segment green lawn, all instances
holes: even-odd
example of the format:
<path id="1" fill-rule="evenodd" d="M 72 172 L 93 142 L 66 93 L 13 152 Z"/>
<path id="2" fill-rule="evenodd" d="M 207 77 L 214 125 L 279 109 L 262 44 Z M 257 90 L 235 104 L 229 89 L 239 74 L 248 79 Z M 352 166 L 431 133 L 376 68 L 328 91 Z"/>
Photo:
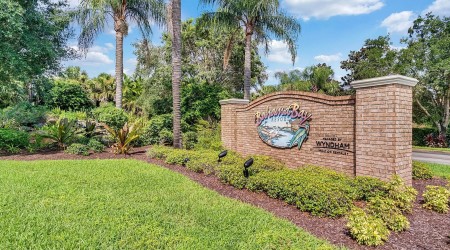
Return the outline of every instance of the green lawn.
<path id="1" fill-rule="evenodd" d="M 135 249 L 323 249 L 333 248 L 327 242 L 320 240 L 300 229 L 288 221 L 277 218 L 262 210 L 222 196 L 203 187 L 183 176 L 160 167 L 133 160 L 88 160 L 86 161 L 49 161 L 27 162 L 0 161 L 0 249 L 116 249 L 120 248 Z"/>
<path id="2" fill-rule="evenodd" d="M 437 148 L 421 146 L 413 146 L 413 150 L 414 149 L 425 151 L 438 152 L 443 152 L 450 153 L 450 148 Z"/>
<path id="3" fill-rule="evenodd" d="M 445 165 L 433 163 L 426 163 L 431 169 L 433 173 L 434 176 L 437 176 L 446 178 L 450 180 L 450 165 Z"/>

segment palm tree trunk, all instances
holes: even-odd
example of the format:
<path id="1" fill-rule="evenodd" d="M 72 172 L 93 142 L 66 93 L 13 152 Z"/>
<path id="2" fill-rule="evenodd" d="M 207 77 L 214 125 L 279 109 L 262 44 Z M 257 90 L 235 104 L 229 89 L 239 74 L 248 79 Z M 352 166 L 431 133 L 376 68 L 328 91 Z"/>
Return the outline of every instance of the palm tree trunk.
<path id="1" fill-rule="evenodd" d="M 173 136 L 174 140 L 173 143 L 175 148 L 182 148 L 181 124 L 180 91 L 181 78 L 182 74 L 181 69 L 181 18 L 181 0 L 172 0 L 172 53 L 172 67 L 173 71 L 172 76 L 173 106 Z"/>
<path id="2" fill-rule="evenodd" d="M 251 51 L 252 35 L 247 33 L 246 38 L 245 56 L 244 69 L 244 99 L 249 100 L 250 100 L 250 92 L 251 72 Z"/>
<path id="3" fill-rule="evenodd" d="M 115 99 L 116 103 L 116 107 L 120 109 L 122 108 L 122 97 L 123 75 L 123 33 L 121 32 L 116 31 L 116 64 L 115 68 L 116 88 L 116 95 Z"/>

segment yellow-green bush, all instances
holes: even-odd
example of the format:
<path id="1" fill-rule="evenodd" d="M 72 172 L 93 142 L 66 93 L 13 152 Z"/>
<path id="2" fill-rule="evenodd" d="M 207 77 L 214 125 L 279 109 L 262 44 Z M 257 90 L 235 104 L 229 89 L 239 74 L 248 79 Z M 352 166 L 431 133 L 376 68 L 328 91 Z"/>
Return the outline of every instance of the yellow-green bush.
<path id="1" fill-rule="evenodd" d="M 403 212 L 408 212 L 408 213 L 412 211 L 413 203 L 417 196 L 417 191 L 412 187 L 406 186 L 403 180 L 398 175 L 394 175 L 392 179 L 386 186 L 386 197 L 390 198 L 395 202 L 395 206 L 399 208 Z"/>
<path id="2" fill-rule="evenodd" d="M 431 179 L 433 176 L 433 174 L 430 168 L 427 164 L 421 162 L 413 161 L 412 168 L 412 173 L 413 179 Z"/>
<path id="3" fill-rule="evenodd" d="M 349 230 L 352 237 L 360 244 L 371 246 L 378 246 L 384 243 L 388 238 L 390 233 L 388 229 L 382 220 L 372 215 L 367 215 L 362 209 L 354 207 L 351 211 L 348 216 L 348 220 L 347 227 Z"/>
<path id="4" fill-rule="evenodd" d="M 443 187 L 435 186 L 427 186 L 425 191 L 423 195 L 425 204 L 424 202 L 423 207 L 429 209 L 430 209 L 440 213 L 444 213 L 448 212 L 449 208 L 449 204 L 450 192 L 447 188 Z"/>
<path id="5" fill-rule="evenodd" d="M 367 209 L 370 214 L 374 215 L 374 216 L 383 220 L 388 228 L 393 231 L 398 232 L 408 229 L 410 224 L 408 220 L 402 213 L 399 208 L 396 207 L 396 202 L 389 198 L 375 197 L 370 199 Z"/>

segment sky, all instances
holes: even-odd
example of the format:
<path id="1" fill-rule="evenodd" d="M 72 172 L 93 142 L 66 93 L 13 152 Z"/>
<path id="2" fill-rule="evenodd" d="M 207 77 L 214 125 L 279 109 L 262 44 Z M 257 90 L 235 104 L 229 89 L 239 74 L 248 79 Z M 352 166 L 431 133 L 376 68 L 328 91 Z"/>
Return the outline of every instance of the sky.
<path id="1" fill-rule="evenodd" d="M 280 0 L 282 8 L 286 13 L 296 18 L 301 25 L 302 30 L 297 43 L 298 54 L 294 65 L 286 45 L 283 41 L 272 38 L 270 54 L 266 55 L 261 51 L 262 60 L 266 64 L 268 77 L 267 85 L 277 84 L 278 80 L 273 76 L 276 72 L 300 69 L 320 63 L 326 63 L 331 66 L 335 72 L 335 79 L 339 80 L 347 73 L 340 68 L 340 61 L 347 59 L 350 51 L 359 50 L 367 39 L 371 39 L 390 34 L 393 48 L 401 48 L 400 39 L 407 36 L 407 30 L 418 15 L 423 15 L 430 11 L 439 16 L 450 16 L 450 0 Z M 88 73 L 89 77 L 94 77 L 103 72 L 114 74 L 115 58 L 115 34 L 112 26 L 106 27 L 103 34 L 99 35 L 95 42 L 86 55 L 79 59 L 64 62 L 64 66 L 79 66 Z M 136 61 L 133 44 L 141 40 L 142 36 L 135 25 L 131 23 L 129 34 L 124 41 L 124 72 L 129 75 L 134 72 Z M 200 6 L 197 0 L 182 0 L 182 19 L 196 18 L 206 11 L 212 11 L 211 7 Z M 154 44 L 161 44 L 162 29 L 154 25 L 151 39 Z M 79 0 L 68 0 L 71 7 L 75 7 L 79 4 Z M 75 37 L 69 43 L 71 47 L 77 49 L 77 41 Z M 76 23 L 73 24 L 77 37 L 79 29 Z"/>

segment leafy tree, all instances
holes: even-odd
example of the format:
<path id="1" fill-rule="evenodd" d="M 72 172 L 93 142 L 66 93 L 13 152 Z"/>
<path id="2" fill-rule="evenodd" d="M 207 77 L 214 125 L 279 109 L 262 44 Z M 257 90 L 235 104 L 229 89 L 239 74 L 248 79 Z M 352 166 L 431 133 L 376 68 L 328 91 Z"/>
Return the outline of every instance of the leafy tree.
<path id="1" fill-rule="evenodd" d="M 301 27 L 295 18 L 288 16 L 279 9 L 279 0 L 268 0 L 264 1 L 258 0 L 202 0 L 201 2 L 208 4 L 213 4 L 217 3 L 219 7 L 217 11 L 212 13 L 206 13 L 202 16 L 202 20 L 208 23 L 213 23 L 218 30 L 238 30 L 242 27 L 245 31 L 245 43 L 244 88 L 244 99 L 250 99 L 250 88 L 252 71 L 251 67 L 252 45 L 252 39 L 256 40 L 257 44 L 264 44 L 266 52 L 268 52 L 270 43 L 270 35 L 271 35 L 286 42 L 292 57 L 292 62 L 295 62 L 295 58 L 297 53 L 295 44 L 298 34 L 300 33 Z"/>
<path id="2" fill-rule="evenodd" d="M 58 107 L 64 110 L 72 110 L 77 111 L 92 108 L 92 103 L 87 94 L 87 93 L 78 82 L 74 81 L 66 80 L 59 80 L 58 78 L 55 82 L 53 87 L 48 94 L 46 100 L 46 104 L 51 107 Z"/>
<path id="3" fill-rule="evenodd" d="M 125 73 L 124 78 L 123 100 L 123 102 L 124 108 L 128 111 L 138 114 L 141 113 L 141 109 L 139 107 L 137 103 L 138 98 L 141 96 L 143 89 L 143 82 L 142 78 L 138 77 L 133 77 L 127 76 Z"/>
<path id="4" fill-rule="evenodd" d="M 351 51 L 347 60 L 341 62 L 341 68 L 351 72 L 342 78 L 345 85 L 349 85 L 352 81 L 384 76 L 394 73 L 400 73 L 404 72 L 403 66 L 398 59 L 398 51 L 391 48 L 390 36 L 381 36 L 375 39 L 367 39 L 362 48 L 358 51 Z"/>
<path id="5" fill-rule="evenodd" d="M 116 80 L 116 107 L 122 108 L 123 63 L 123 39 L 128 33 L 129 22 L 131 21 L 137 24 L 143 36 L 146 37 L 152 32 L 151 27 L 152 22 L 159 24 L 163 23 L 165 16 L 165 6 L 163 0 L 82 0 L 77 14 L 77 18 L 82 30 L 79 39 L 79 45 L 82 50 L 86 50 L 93 45 L 94 40 L 106 27 L 111 17 L 114 24 L 114 29 L 116 33 L 116 70 L 115 74 Z"/>
<path id="6" fill-rule="evenodd" d="M 450 17 L 445 17 L 441 18 L 430 13 L 424 17 L 420 16 L 415 20 L 413 25 L 408 31 L 409 37 L 402 40 L 409 46 L 402 53 L 401 57 L 402 61 L 407 62 L 411 65 L 408 74 L 420 80 L 414 91 L 414 97 L 416 112 L 420 111 L 428 120 L 436 126 L 440 134 L 446 135 L 450 119 Z"/>
<path id="7" fill-rule="evenodd" d="M 0 6 L 2 6 L 2 11 L 0 11 L 0 22 L 4 24 L 0 30 L 0 59 L 2 63 L 0 65 L 0 106 L 10 105 L 27 98 L 27 93 L 29 101 L 34 100 L 39 101 L 42 99 L 39 95 L 42 91 L 40 84 L 45 84 L 46 82 L 40 79 L 49 73 L 54 73 L 59 70 L 60 60 L 73 57 L 73 52 L 67 45 L 68 39 L 72 37 L 72 31 L 69 27 L 70 21 L 70 13 L 65 11 L 66 4 L 62 1 L 38 0 L 0 0 Z"/>
<path id="8" fill-rule="evenodd" d="M 280 80 L 280 84 L 275 86 L 266 86 L 260 90 L 258 92 L 254 97 L 259 97 L 271 93 L 279 91 L 289 91 L 296 90 L 294 91 L 317 92 L 332 95 L 337 95 L 344 94 L 338 81 L 334 80 L 334 72 L 331 67 L 325 64 L 320 64 L 308 67 L 303 70 L 294 70 L 287 72 L 276 72 L 274 76 Z"/>

